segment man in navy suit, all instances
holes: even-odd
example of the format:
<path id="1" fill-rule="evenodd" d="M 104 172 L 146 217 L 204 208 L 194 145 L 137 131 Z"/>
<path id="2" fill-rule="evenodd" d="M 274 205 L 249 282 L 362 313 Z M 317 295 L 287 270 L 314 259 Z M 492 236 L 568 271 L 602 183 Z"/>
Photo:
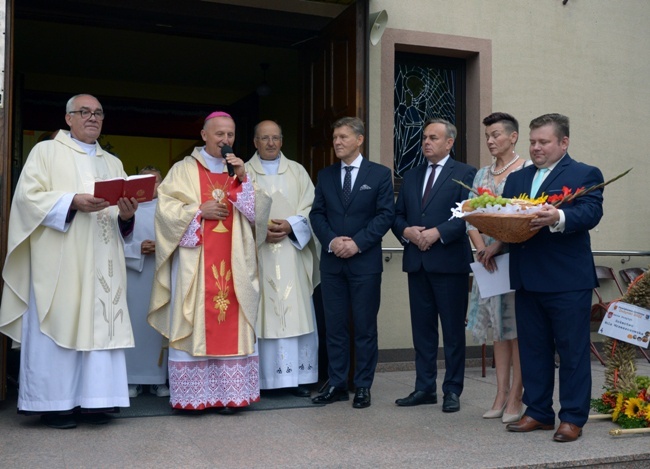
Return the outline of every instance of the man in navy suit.
<path id="1" fill-rule="evenodd" d="M 330 403 L 349 399 L 347 380 L 350 367 L 350 346 L 349 313 L 351 309 L 354 334 L 355 355 L 354 384 L 356 389 L 353 408 L 365 408 L 371 405 L 370 387 L 373 381 L 378 356 L 377 333 L 377 318 L 380 302 L 381 275 L 383 270 L 381 244 L 382 238 L 392 225 L 394 218 L 394 198 L 391 172 L 388 168 L 364 159 L 360 152 L 364 139 L 364 123 L 356 117 L 344 117 L 333 124 L 333 143 L 335 154 L 342 161 L 319 171 L 310 218 L 313 231 L 322 245 L 320 265 L 327 348 L 329 359 L 328 373 L 330 386 L 325 392 L 312 399 L 314 403 Z"/>
<path id="2" fill-rule="evenodd" d="M 523 401 L 528 406 L 520 422 L 508 424 L 507 429 L 514 432 L 527 432 L 535 430 L 552 430 L 555 426 L 555 413 L 552 406 L 555 371 L 555 352 L 559 353 L 560 410 L 558 415 L 561 423 L 553 438 L 557 442 L 575 441 L 581 434 L 588 417 L 591 392 L 590 345 L 590 310 L 593 288 L 598 285 L 588 231 L 598 224 L 603 214 L 602 188 L 558 207 L 546 206 L 531 223 L 531 229 L 539 229 L 538 233 L 526 242 L 510 245 L 510 288 L 515 289 L 517 325 L 524 392 Z M 573 160 L 567 152 L 569 144 L 569 118 L 559 114 L 547 114 L 532 120 L 530 124 L 530 155 L 534 164 L 510 175 L 504 188 L 503 197 L 513 197 L 525 192 L 532 196 L 562 194 L 563 186 L 572 189 L 587 188 L 604 182 L 600 169 Z"/>
<path id="3" fill-rule="evenodd" d="M 457 134 L 455 126 L 443 119 L 430 119 L 424 125 L 422 133 L 422 151 L 428 162 L 409 171 L 405 174 L 396 207 L 396 218 L 391 230 L 404 246 L 403 271 L 408 273 L 409 299 L 413 341 L 416 354 L 416 375 L 415 390 L 407 397 L 395 400 L 398 406 L 411 406 L 437 403 L 436 382 L 437 377 L 438 319 L 442 326 L 446 370 L 443 386 L 443 412 L 457 412 L 460 408 L 460 396 L 463 391 L 465 359 L 465 319 L 468 303 L 468 285 L 470 265 L 473 260 L 464 220 L 451 217 L 451 210 L 456 204 L 468 198 L 468 191 L 453 180 L 462 181 L 471 187 L 476 172 L 475 168 L 452 159 L 449 154 Z"/>

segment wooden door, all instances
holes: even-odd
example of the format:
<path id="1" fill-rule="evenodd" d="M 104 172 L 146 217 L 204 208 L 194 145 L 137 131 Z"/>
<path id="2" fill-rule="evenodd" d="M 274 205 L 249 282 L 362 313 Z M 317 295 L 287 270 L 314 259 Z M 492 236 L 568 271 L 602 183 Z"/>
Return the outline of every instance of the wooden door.
<path id="1" fill-rule="evenodd" d="M 367 115 L 367 82 L 368 56 L 366 30 L 368 11 L 368 0 L 358 0 L 331 22 L 319 36 L 306 45 L 301 52 L 302 96 L 302 109 L 301 162 L 315 183 L 319 170 L 334 163 L 336 159 L 333 151 L 331 126 L 337 119 L 347 116 L 357 116 L 366 123 Z M 325 324 L 319 286 L 314 293 L 317 325 L 320 345 L 326 343 Z M 319 351 L 319 381 L 324 383 L 321 390 L 328 384 L 327 371 L 328 360 L 325 346 L 320 346 Z M 351 342 L 351 351 L 350 363 L 354 365 L 354 338 L 352 322 L 350 320 Z M 350 366 L 349 385 L 353 387 L 354 366 Z M 363 148 L 364 155 L 369 156 Z"/>
<path id="2" fill-rule="evenodd" d="M 2 57 L 3 61 L 4 79 L 3 90 L 0 96 L 0 271 L 4 263 L 6 255 L 8 221 L 11 190 L 11 162 L 12 158 L 11 143 L 12 125 L 11 116 L 13 83 L 12 79 L 13 61 L 13 12 L 14 0 L 0 0 L 4 5 L 0 8 L 6 14 L 3 20 L 4 46 Z M 0 333 L 0 400 L 4 400 L 6 396 L 6 364 L 7 338 Z M 3 284 L 0 276 L 0 293 Z"/>
<path id="3" fill-rule="evenodd" d="M 368 14 L 368 1 L 359 0 L 349 7 L 329 24 L 319 37 L 307 43 L 301 52 L 302 96 L 302 114 L 303 130 L 301 141 L 301 162 L 315 182 L 319 170 L 332 164 L 335 159 L 332 144 L 332 123 L 341 117 L 350 116 L 360 117 L 365 123 L 367 116 L 367 57 L 368 47 L 365 33 Z"/>

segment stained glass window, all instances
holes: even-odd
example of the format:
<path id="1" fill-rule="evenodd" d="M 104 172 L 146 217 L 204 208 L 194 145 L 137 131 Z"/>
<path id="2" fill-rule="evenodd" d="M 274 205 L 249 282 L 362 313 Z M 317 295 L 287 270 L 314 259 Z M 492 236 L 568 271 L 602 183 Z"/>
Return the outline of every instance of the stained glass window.
<path id="1" fill-rule="evenodd" d="M 433 56 L 397 52 L 395 59 L 394 113 L 394 170 L 396 179 L 402 178 L 406 171 L 425 162 L 421 148 L 422 125 L 429 118 L 445 118 L 458 128 L 458 134 L 454 147 L 451 152 L 452 157 L 462 161 L 466 159 L 464 153 L 465 130 L 464 119 L 464 96 L 465 70 L 464 61 L 460 59 L 441 58 Z"/>

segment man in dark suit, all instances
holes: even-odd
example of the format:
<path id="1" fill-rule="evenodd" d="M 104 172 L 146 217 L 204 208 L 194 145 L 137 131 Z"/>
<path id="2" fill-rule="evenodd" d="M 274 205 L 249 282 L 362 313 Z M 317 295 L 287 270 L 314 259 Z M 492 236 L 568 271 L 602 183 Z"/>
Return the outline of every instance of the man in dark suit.
<path id="1" fill-rule="evenodd" d="M 436 382 L 437 376 L 438 318 L 442 327 L 446 370 L 442 388 L 444 395 L 442 411 L 453 412 L 460 410 L 460 396 L 463 390 L 465 359 L 465 319 L 468 303 L 468 282 L 472 255 L 464 220 L 451 218 L 451 208 L 468 197 L 468 191 L 453 180 L 459 180 L 471 187 L 476 172 L 475 168 L 452 159 L 449 154 L 456 137 L 456 127 L 444 119 L 430 119 L 424 125 L 422 135 L 422 151 L 428 162 L 409 171 L 405 175 L 396 206 L 396 218 L 392 228 L 394 234 L 404 246 L 403 271 L 407 272 L 413 341 L 416 354 L 416 376 L 415 391 L 405 398 L 395 400 L 398 406 L 411 406 L 437 403 Z"/>
<path id="2" fill-rule="evenodd" d="M 355 353 L 354 384 L 356 388 L 353 408 L 365 408 L 371 405 L 370 388 L 372 384 L 378 356 L 377 333 L 377 318 L 380 302 L 381 274 L 383 270 L 381 246 L 382 238 L 394 221 L 394 199 L 391 173 L 388 168 L 364 159 L 360 152 L 364 139 L 364 124 L 357 117 L 344 117 L 333 124 L 333 143 L 335 154 L 342 161 L 319 171 L 310 218 L 313 230 L 322 245 L 320 264 L 322 293 L 326 328 L 326 341 L 329 360 L 328 374 L 330 386 L 326 391 L 313 399 L 314 404 L 348 400 L 347 380 L 350 367 L 350 346 L 349 313 L 351 309 L 354 334 Z"/>
<path id="3" fill-rule="evenodd" d="M 590 244 L 589 230 L 598 224 L 603 214 L 602 201 L 602 190 L 596 190 L 559 207 L 545 206 L 531 224 L 531 229 L 539 229 L 538 233 L 526 242 L 510 245 L 510 287 L 515 290 L 515 304 L 524 390 L 523 402 L 528 406 L 521 421 L 507 425 L 508 431 L 519 432 L 555 429 L 555 414 L 552 406 L 555 372 L 555 352 L 559 353 L 560 409 L 559 416 L 561 423 L 553 438 L 557 442 L 575 441 L 581 434 L 588 417 L 591 391 L 590 346 L 590 308 L 593 288 L 598 284 Z M 565 186 L 573 190 L 590 187 L 604 182 L 600 169 L 573 160 L 567 152 L 569 144 L 569 119 L 559 114 L 546 114 L 530 122 L 530 155 L 534 164 L 510 175 L 504 188 L 503 197 L 512 197 L 527 192 L 532 198 L 544 193 L 550 195 L 561 194 Z"/>

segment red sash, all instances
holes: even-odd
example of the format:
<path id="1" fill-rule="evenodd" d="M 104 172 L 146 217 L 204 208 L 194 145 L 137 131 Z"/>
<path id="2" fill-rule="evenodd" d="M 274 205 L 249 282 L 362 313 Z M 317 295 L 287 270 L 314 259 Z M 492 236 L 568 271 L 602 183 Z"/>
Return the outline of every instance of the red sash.
<path id="1" fill-rule="evenodd" d="M 239 318 L 239 305 L 235 294 L 231 267 L 233 208 L 229 201 L 227 192 L 232 190 L 239 193 L 232 185 L 241 187 L 237 184 L 232 184 L 233 179 L 228 177 L 227 173 L 210 173 L 202 166 L 198 164 L 202 203 L 220 196 L 222 191 L 226 192 L 220 202 L 226 203 L 230 214 L 225 221 L 203 219 L 203 247 L 205 288 L 205 318 L 206 354 L 216 356 L 229 356 L 238 354 Z"/>

